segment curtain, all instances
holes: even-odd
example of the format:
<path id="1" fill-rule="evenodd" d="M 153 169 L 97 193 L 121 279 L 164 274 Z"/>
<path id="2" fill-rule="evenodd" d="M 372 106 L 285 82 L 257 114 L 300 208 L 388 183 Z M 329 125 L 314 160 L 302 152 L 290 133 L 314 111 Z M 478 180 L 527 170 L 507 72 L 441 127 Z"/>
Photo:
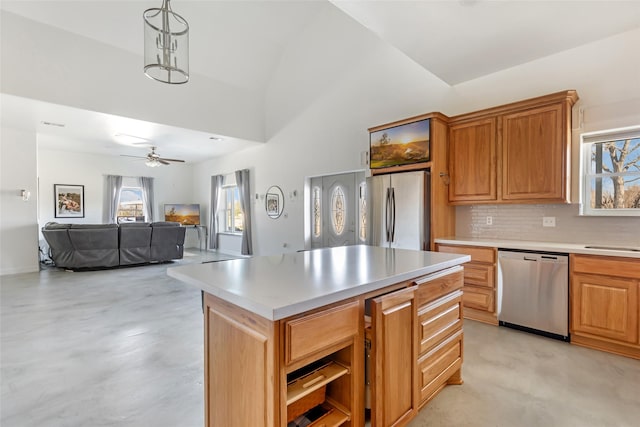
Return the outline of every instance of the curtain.
<path id="1" fill-rule="evenodd" d="M 241 253 L 244 255 L 253 255 L 252 246 L 251 210 L 251 200 L 250 185 L 249 172 L 248 168 L 243 170 L 239 170 L 235 172 L 236 182 L 239 193 L 240 205 L 243 215 L 244 222 L 242 236 L 242 246 Z"/>
<path id="2" fill-rule="evenodd" d="M 145 215 L 147 222 L 154 222 L 154 178 L 150 177 L 139 177 L 139 185 L 142 189 L 142 196 L 144 204 L 146 210 Z"/>
<path id="3" fill-rule="evenodd" d="M 105 223 L 117 223 L 117 215 L 120 193 L 122 186 L 122 176 L 114 175 L 106 175 L 106 184 L 104 218 Z"/>
<path id="4" fill-rule="evenodd" d="M 209 237 L 209 247 L 212 249 L 218 249 L 218 241 L 217 236 L 218 232 L 217 221 L 217 215 L 220 197 L 221 195 L 223 182 L 224 178 L 223 175 L 211 176 L 211 197 L 210 202 L 211 210 L 210 208 L 209 229 L 210 230 Z"/>

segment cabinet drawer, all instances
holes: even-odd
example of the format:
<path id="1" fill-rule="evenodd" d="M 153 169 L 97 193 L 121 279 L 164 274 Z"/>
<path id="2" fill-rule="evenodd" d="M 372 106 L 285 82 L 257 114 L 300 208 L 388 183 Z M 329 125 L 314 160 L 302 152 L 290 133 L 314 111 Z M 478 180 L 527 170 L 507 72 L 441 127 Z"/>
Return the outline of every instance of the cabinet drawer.
<path id="1" fill-rule="evenodd" d="M 451 295 L 447 296 L 427 305 L 420 310 L 418 314 L 419 342 L 419 354 L 422 354 L 430 349 L 454 332 L 462 327 L 462 291 L 457 291 Z"/>
<path id="2" fill-rule="evenodd" d="M 471 286 L 465 286 L 463 290 L 463 303 L 464 307 L 473 308 L 490 312 L 494 312 L 494 290 L 492 289 L 483 288 Z"/>
<path id="3" fill-rule="evenodd" d="M 571 268 L 573 272 L 577 272 L 629 278 L 634 279 L 640 279 L 640 260 L 634 258 L 614 257 L 610 257 L 583 255 L 571 255 Z"/>
<path id="4" fill-rule="evenodd" d="M 457 290 L 462 288 L 463 284 L 463 271 L 462 267 L 455 267 L 439 274 L 437 273 L 434 275 L 415 280 L 414 284 L 419 286 L 416 292 L 416 302 L 419 309 L 425 304 Z"/>
<path id="5" fill-rule="evenodd" d="M 440 252 L 470 255 L 472 262 L 483 262 L 492 264 L 496 262 L 496 252 L 495 248 L 485 247 L 463 246 L 457 246 L 438 244 L 436 249 Z"/>
<path id="6" fill-rule="evenodd" d="M 285 360 L 287 364 L 305 357 L 315 352 L 338 343 L 358 334 L 360 312 L 359 307 L 359 302 L 356 301 L 349 303 L 285 322 Z"/>
<path id="7" fill-rule="evenodd" d="M 463 334 L 460 330 L 418 360 L 418 370 L 420 393 L 420 402 L 428 398 L 444 384 L 445 384 L 452 374 L 461 368 L 463 355 L 463 346 L 462 342 Z"/>
<path id="8" fill-rule="evenodd" d="M 479 264 L 472 262 L 464 265 L 464 280 L 465 284 L 471 284 L 485 287 L 493 289 L 495 286 L 495 267 L 492 265 Z"/>

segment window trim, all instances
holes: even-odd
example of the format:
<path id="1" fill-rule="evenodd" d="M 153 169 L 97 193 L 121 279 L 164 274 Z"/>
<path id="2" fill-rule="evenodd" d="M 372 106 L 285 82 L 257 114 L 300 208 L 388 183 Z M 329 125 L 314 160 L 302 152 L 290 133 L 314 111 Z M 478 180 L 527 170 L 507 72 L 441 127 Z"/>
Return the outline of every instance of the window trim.
<path id="1" fill-rule="evenodd" d="M 606 178 L 616 176 L 640 175 L 640 172 L 608 173 L 597 174 L 588 172 L 590 168 L 591 160 L 591 148 L 593 144 L 602 143 L 610 141 L 617 141 L 625 139 L 636 139 L 640 138 L 640 126 L 631 126 L 622 128 L 584 133 L 580 135 L 580 210 L 579 214 L 583 216 L 606 217 L 635 216 L 640 216 L 640 209 L 634 208 L 601 209 L 591 208 L 591 180 L 600 177 Z"/>

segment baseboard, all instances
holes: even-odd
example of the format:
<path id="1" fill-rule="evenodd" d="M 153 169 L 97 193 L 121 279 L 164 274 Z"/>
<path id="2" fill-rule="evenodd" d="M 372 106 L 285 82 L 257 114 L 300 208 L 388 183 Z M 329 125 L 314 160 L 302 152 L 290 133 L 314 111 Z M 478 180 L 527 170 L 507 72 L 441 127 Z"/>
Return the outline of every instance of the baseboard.
<path id="1" fill-rule="evenodd" d="M 39 267 L 39 263 L 34 266 L 30 266 L 14 267 L 10 268 L 0 269 L 0 276 L 19 274 L 28 273 L 38 272 L 40 271 Z"/>

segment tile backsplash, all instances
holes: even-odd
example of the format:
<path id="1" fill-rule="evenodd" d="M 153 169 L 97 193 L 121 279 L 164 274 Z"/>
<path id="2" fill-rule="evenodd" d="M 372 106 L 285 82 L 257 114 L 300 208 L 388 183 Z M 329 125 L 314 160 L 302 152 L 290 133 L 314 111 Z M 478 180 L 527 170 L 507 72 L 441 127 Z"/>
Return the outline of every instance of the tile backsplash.
<path id="1" fill-rule="evenodd" d="M 640 246 L 640 217 L 603 217 L 579 216 L 579 204 L 559 205 L 548 205 L 485 205 L 457 206 L 456 211 L 456 236 L 490 239 L 502 239 L 536 241 L 544 241 L 562 243 L 610 244 L 620 244 Z M 556 227 L 543 227 L 543 217 L 554 217 Z M 487 217 L 491 217 L 491 225 L 487 225 Z"/>

